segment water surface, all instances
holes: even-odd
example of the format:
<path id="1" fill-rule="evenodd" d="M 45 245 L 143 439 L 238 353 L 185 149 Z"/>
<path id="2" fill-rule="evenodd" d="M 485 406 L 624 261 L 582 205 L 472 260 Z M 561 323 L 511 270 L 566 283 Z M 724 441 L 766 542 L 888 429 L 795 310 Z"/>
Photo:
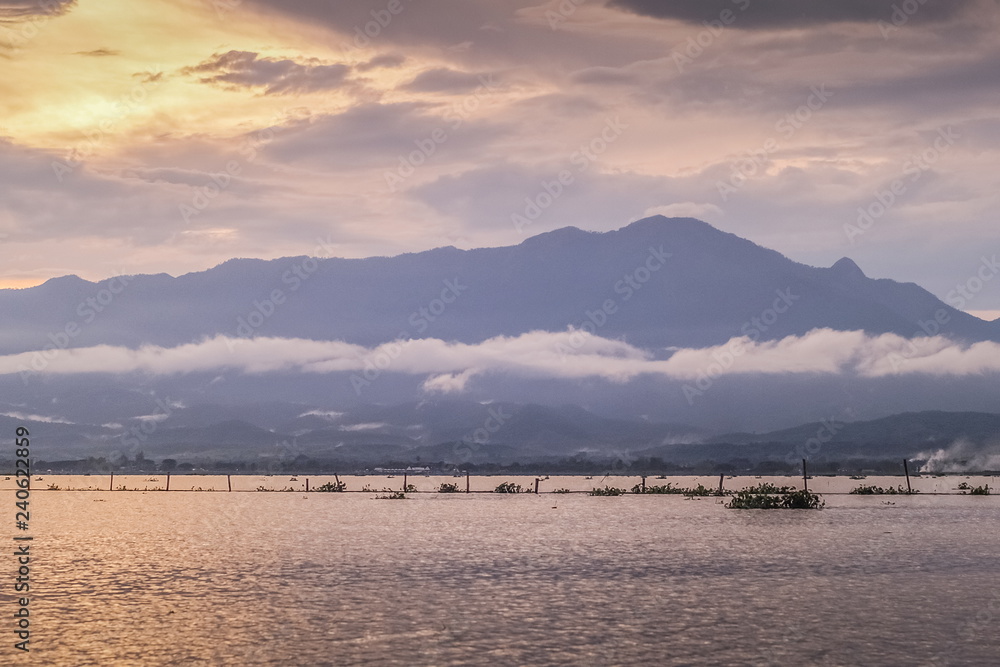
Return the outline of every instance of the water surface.
<path id="1" fill-rule="evenodd" d="M 106 492 L 35 492 L 32 663 L 58 665 L 685 665 L 877 665 L 998 665 L 1000 602 L 1000 501 L 995 497 L 943 496 L 879 497 L 829 496 L 822 511 L 742 511 L 725 509 L 716 498 L 688 500 L 680 496 L 591 497 L 583 495 L 416 494 L 406 500 L 373 500 L 373 494 Z"/>

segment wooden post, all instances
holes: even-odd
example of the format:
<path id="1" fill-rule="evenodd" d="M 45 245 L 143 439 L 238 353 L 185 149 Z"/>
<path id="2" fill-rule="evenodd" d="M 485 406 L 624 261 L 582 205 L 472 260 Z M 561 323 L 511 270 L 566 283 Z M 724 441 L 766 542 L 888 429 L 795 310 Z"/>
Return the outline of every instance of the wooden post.
<path id="1" fill-rule="evenodd" d="M 723 495 L 724 473 L 721 473 L 720 476 L 718 495 L 721 496 Z"/>
<path id="2" fill-rule="evenodd" d="M 642 493 L 646 493 L 646 477 L 644 474 L 641 479 L 641 485 Z"/>
<path id="3" fill-rule="evenodd" d="M 231 492 L 232 490 L 231 477 L 232 476 L 227 474 L 227 479 L 228 491 Z"/>
<path id="4" fill-rule="evenodd" d="M 310 488 L 309 485 L 309 480 L 310 479 L 306 478 L 305 483 L 305 492 L 307 492 L 308 493 Z"/>
<path id="5" fill-rule="evenodd" d="M 466 480 L 466 494 L 470 493 L 470 473 L 471 472 L 467 471 Z"/>
<path id="6" fill-rule="evenodd" d="M 112 491 L 113 489 L 114 475 L 113 471 L 111 474 L 111 478 L 109 486 L 109 491 Z"/>
<path id="7" fill-rule="evenodd" d="M 534 483 L 534 493 L 537 495 L 539 491 L 539 478 L 536 477 Z"/>
<path id="8" fill-rule="evenodd" d="M 335 472 L 334 476 L 335 476 L 336 483 L 339 488 L 340 485 L 340 481 L 339 477 Z"/>
<path id="9" fill-rule="evenodd" d="M 802 459 L 804 491 L 808 492 L 808 484 L 807 463 L 806 459 Z"/>
<path id="10" fill-rule="evenodd" d="M 170 474 L 168 471 L 166 479 L 166 491 L 170 491 Z"/>
<path id="11" fill-rule="evenodd" d="M 408 474 L 404 473 L 404 480 L 403 487 L 403 491 L 405 494 L 408 485 L 407 482 L 407 475 Z"/>
<path id="12" fill-rule="evenodd" d="M 906 478 L 907 488 L 907 494 L 912 494 L 912 491 L 910 479 L 908 471 L 908 466 L 907 461 L 904 457 L 903 461 L 904 473 Z"/>

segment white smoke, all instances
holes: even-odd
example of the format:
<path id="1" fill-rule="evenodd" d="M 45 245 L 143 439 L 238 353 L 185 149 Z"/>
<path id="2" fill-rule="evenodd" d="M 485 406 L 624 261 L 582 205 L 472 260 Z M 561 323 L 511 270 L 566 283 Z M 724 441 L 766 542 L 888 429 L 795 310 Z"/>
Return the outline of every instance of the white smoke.
<path id="1" fill-rule="evenodd" d="M 990 445 L 978 445 L 967 439 L 961 438 L 944 448 L 919 454 L 916 458 L 926 458 L 927 462 L 921 467 L 920 472 L 928 474 L 957 473 L 978 473 L 984 471 L 991 471 L 1000 470 L 1000 443 L 994 443 Z"/>

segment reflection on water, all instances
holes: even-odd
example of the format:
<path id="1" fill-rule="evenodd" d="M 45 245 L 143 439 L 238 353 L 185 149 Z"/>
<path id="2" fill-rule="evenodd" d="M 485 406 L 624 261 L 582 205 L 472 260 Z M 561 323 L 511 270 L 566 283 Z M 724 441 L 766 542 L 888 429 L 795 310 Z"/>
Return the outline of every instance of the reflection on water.
<path id="1" fill-rule="evenodd" d="M 402 501 L 376 501 L 368 494 L 93 492 L 60 492 L 34 494 L 33 663 L 57 665 L 470 665 L 620 665 L 643 664 L 804 665 L 997 665 L 1000 612 L 1000 501 L 995 497 L 829 497 L 823 511 L 741 511 L 724 509 L 715 497 L 691 500 L 676 496 L 494 495 L 419 494 Z"/>

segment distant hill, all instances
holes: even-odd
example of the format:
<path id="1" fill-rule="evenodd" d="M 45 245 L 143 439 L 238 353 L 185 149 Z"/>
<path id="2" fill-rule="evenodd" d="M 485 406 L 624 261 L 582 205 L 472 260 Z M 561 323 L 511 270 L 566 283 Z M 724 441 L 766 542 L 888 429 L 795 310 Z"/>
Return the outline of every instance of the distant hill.
<path id="1" fill-rule="evenodd" d="M 726 462 L 743 459 L 748 465 L 770 460 L 796 462 L 802 458 L 825 460 L 848 458 L 872 459 L 912 457 L 962 441 L 973 449 L 1000 446 L 1000 414 L 932 411 L 900 414 L 876 420 L 847 423 L 818 422 L 763 434 L 734 433 L 714 436 L 687 425 L 604 418 L 574 406 L 552 407 L 506 403 L 483 404 L 464 400 L 434 400 L 386 406 L 371 405 L 341 413 L 326 413 L 289 405 L 271 410 L 254 424 L 241 420 L 207 421 L 208 410 L 176 408 L 170 418 L 185 426 L 171 426 L 167 420 L 154 427 L 142 420 L 111 425 L 59 424 L 0 416 L 0 427 L 26 424 L 37 441 L 45 443 L 44 460 L 96 457 L 134 459 L 138 453 L 156 459 L 292 462 L 308 459 L 366 466 L 395 462 L 465 464 L 554 461 L 577 457 L 627 468 L 632 462 L 653 458 L 680 465 L 709 461 Z M 262 425 L 283 422 L 280 432 Z M 289 420 L 287 415 L 297 410 L 299 415 Z"/>

